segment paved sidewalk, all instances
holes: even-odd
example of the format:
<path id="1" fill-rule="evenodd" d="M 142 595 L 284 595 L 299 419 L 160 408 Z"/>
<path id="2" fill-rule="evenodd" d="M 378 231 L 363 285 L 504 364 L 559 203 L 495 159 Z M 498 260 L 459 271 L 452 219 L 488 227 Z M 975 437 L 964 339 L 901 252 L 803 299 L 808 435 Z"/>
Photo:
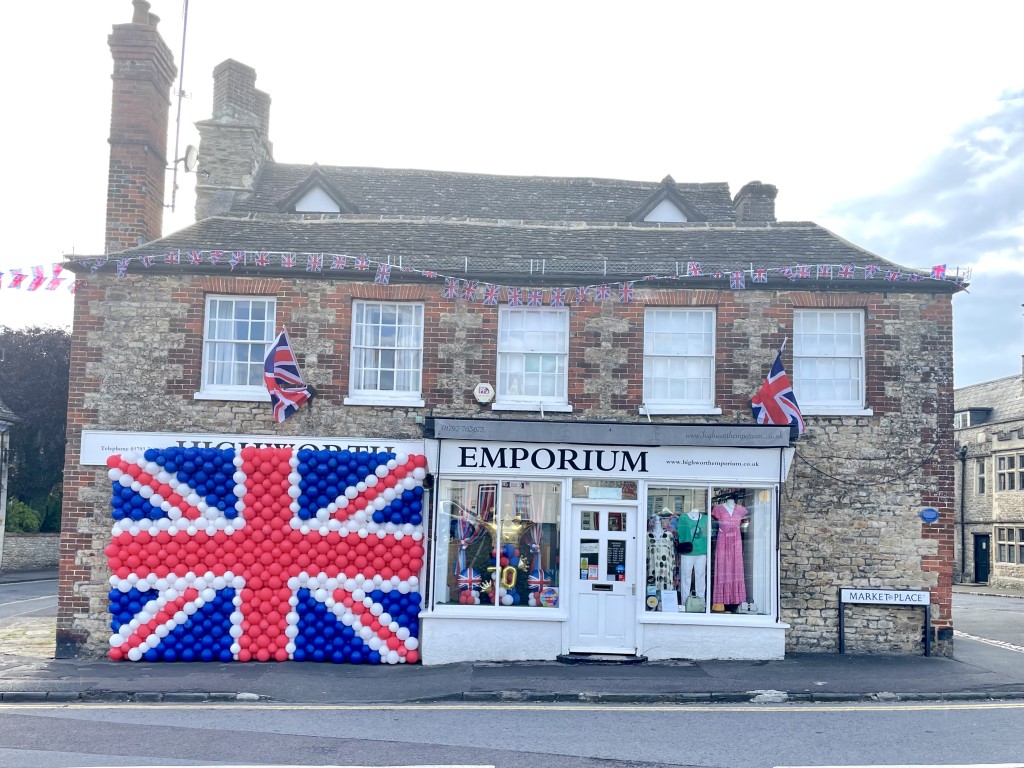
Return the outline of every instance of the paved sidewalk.
<path id="1" fill-rule="evenodd" d="M 0 702 L 132 701 L 163 702 L 259 701 L 304 704 L 408 703 L 440 701 L 489 702 L 493 701 L 656 703 L 894 701 L 1024 699 L 1024 663 L 1014 675 L 996 672 L 949 657 L 818 654 L 790 654 L 778 661 L 653 662 L 644 664 L 561 664 L 557 662 L 467 663 L 440 666 L 402 665 L 361 666 L 303 663 L 186 663 L 162 664 L 43 658 L 0 653 Z M 1004 594 L 1000 592 L 980 592 L 981 588 L 956 585 L 955 589 L 978 594 Z"/>

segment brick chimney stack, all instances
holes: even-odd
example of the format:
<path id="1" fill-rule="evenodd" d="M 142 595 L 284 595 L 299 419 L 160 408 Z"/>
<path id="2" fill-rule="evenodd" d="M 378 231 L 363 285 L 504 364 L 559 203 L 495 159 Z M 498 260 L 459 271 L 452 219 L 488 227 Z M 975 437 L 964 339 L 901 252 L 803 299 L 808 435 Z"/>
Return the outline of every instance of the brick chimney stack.
<path id="1" fill-rule="evenodd" d="M 134 11 L 131 23 L 115 25 L 108 41 L 114 61 L 110 137 L 110 153 L 105 240 L 105 253 L 114 253 L 159 238 L 162 232 L 166 170 L 170 162 L 166 156 L 171 85 L 177 73 L 172 53 L 156 30 L 159 18 L 149 11 L 150 5 L 146 0 L 133 0 Z"/>
<path id="2" fill-rule="evenodd" d="M 236 200 L 245 198 L 252 192 L 254 180 L 262 163 L 272 157 L 272 145 L 269 139 L 270 96 L 255 88 L 256 73 L 253 68 L 229 58 L 214 69 L 213 118 L 196 123 L 200 135 L 199 158 L 200 169 L 196 189 L 196 220 L 228 212 Z"/>
<path id="3" fill-rule="evenodd" d="M 733 202 L 737 223 L 758 222 L 776 222 L 775 211 L 775 201 L 778 191 L 774 185 L 763 183 L 759 181 L 751 181 L 742 187 L 736 196 Z"/>

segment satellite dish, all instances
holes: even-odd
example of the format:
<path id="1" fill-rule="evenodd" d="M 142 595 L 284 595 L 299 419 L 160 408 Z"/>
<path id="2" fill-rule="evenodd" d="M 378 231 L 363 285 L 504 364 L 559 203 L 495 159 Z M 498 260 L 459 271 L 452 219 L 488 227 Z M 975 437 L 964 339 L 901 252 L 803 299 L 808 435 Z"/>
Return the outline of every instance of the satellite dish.
<path id="1" fill-rule="evenodd" d="M 192 145 L 187 145 L 184 158 L 184 168 L 185 172 L 191 172 L 196 166 L 198 159 L 198 149 Z"/>

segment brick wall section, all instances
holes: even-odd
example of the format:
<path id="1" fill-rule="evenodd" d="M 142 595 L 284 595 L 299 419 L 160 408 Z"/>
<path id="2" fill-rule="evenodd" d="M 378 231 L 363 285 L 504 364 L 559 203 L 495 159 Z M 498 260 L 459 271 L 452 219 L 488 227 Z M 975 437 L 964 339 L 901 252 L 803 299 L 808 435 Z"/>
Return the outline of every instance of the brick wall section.
<path id="1" fill-rule="evenodd" d="M 58 566 L 58 556 L 59 534 L 19 534 L 5 533 L 3 540 L 3 551 L 0 563 L 0 571 L 6 572 L 47 568 L 52 568 Z"/>
<path id="2" fill-rule="evenodd" d="M 103 468 L 76 469 L 81 429 L 367 436 L 415 440 L 423 435 L 416 416 L 471 416 L 491 413 L 476 403 L 471 392 L 479 381 L 495 383 L 498 307 L 444 300 L 438 284 L 375 285 L 293 277 L 257 278 L 135 274 L 119 280 L 98 272 L 77 295 L 72 367 L 58 630 L 64 654 L 102 655 L 109 633 L 106 600 L 108 574 L 102 550 L 109 540 L 109 488 Z M 869 416 L 808 417 L 808 432 L 797 442 L 797 458 L 782 491 L 780 542 L 782 619 L 792 626 L 787 634 L 789 650 L 835 652 L 838 644 L 838 589 L 842 586 L 930 589 L 934 596 L 936 626 L 949 629 L 952 551 L 951 296 L 920 293 L 832 293 L 809 291 L 731 291 L 643 288 L 632 305 L 611 301 L 570 307 L 569 397 L 574 412 L 548 418 L 638 422 L 642 417 L 643 306 L 711 306 L 717 310 L 716 392 L 722 416 L 652 417 L 655 423 L 751 423 L 749 405 L 783 339 L 791 336 L 794 308 L 851 307 L 865 311 Z M 272 421 L 269 403 L 198 401 L 204 301 L 208 292 L 278 296 L 278 324 L 287 327 L 306 379 L 320 392 L 313 405 L 279 426 Z M 348 392 L 351 302 L 356 298 L 424 302 L 424 408 L 345 407 Z M 849 650 L 921 653 L 921 611 L 860 606 L 847 616 Z M 939 509 L 941 522 L 927 526 L 917 516 L 926 505 Z M 949 642 L 938 643 L 936 652 L 948 652 Z M 515 418 L 539 418 L 539 414 L 517 413 Z M 789 348 L 783 362 L 793 370 Z"/>
<path id="3" fill-rule="evenodd" d="M 144 12 L 130 24 L 116 25 L 108 39 L 114 61 L 112 108 L 105 244 L 106 253 L 114 253 L 158 238 L 161 234 L 164 209 L 165 168 L 170 164 L 167 155 L 167 134 L 170 86 L 177 72 L 172 54 L 156 30 L 156 18 Z"/>

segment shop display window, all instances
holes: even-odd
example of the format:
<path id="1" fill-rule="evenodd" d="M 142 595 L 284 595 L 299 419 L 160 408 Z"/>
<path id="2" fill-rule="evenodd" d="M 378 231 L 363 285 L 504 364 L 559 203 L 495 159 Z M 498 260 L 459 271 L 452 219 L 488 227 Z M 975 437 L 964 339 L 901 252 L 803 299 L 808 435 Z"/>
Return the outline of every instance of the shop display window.
<path id="1" fill-rule="evenodd" d="M 438 545 L 435 566 L 435 603 L 498 607 L 557 607 L 560 527 L 563 492 L 561 482 L 522 480 L 489 479 L 485 480 L 444 480 L 439 484 Z"/>
<path id="2" fill-rule="evenodd" d="M 650 487 L 647 498 L 648 535 L 647 558 L 647 611 L 665 611 L 667 606 L 677 606 L 680 613 L 766 615 L 771 613 L 772 578 L 773 493 L 771 489 L 732 487 L 693 488 Z"/>

